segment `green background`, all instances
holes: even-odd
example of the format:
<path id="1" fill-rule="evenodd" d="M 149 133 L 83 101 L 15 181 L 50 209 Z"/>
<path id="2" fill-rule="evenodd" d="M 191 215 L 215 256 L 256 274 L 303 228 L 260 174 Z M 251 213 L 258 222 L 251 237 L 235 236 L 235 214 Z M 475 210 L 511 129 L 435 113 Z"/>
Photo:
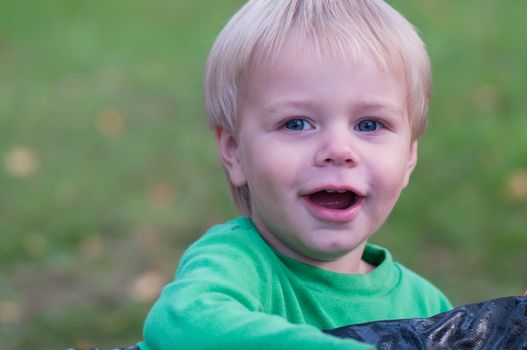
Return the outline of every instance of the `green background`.
<path id="1" fill-rule="evenodd" d="M 235 215 L 207 125 L 202 96 L 203 65 L 215 35 L 243 0 L 129 0 L 90 0 L 0 1 L 0 337 L 3 349 L 51 349 L 125 346 L 141 339 L 142 322 L 163 284 L 171 280 L 182 250 L 212 224 L 222 222 Z M 388 246 L 397 259 L 432 280 L 449 295 L 455 305 L 522 293 L 527 287 L 527 101 L 525 94 L 527 83 L 526 1 L 490 0 L 439 1 L 435 0 L 399 0 L 390 2 L 411 20 L 419 29 L 428 46 L 434 69 L 434 90 L 430 127 L 420 143 L 420 159 L 411 183 L 388 222 L 371 241 Z"/>

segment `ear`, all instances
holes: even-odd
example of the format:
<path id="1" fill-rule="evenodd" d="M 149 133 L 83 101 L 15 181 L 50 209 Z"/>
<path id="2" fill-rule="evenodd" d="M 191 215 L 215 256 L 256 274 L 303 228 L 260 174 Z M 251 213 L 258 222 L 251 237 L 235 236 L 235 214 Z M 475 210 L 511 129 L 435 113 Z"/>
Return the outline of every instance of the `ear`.
<path id="1" fill-rule="evenodd" d="M 221 127 L 216 127 L 215 132 L 216 144 L 219 155 L 224 168 L 233 186 L 238 187 L 242 186 L 246 184 L 246 177 L 241 164 L 240 153 L 238 142 L 235 136 Z"/>
<path id="2" fill-rule="evenodd" d="M 409 155 L 406 167 L 406 171 L 403 186 L 403 188 L 407 186 L 409 182 L 410 177 L 416 165 L 417 161 L 418 146 L 418 142 L 417 141 L 413 141 L 410 146 Z"/>

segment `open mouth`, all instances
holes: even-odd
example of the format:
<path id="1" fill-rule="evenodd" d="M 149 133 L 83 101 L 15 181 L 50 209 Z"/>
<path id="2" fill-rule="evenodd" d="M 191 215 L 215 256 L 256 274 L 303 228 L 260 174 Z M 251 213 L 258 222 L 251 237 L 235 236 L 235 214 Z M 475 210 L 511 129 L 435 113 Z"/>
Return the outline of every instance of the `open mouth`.
<path id="1" fill-rule="evenodd" d="M 308 199 L 314 204 L 321 207 L 334 210 L 345 210 L 351 208 L 357 201 L 359 197 L 356 193 L 346 190 L 321 190 L 308 195 Z"/>

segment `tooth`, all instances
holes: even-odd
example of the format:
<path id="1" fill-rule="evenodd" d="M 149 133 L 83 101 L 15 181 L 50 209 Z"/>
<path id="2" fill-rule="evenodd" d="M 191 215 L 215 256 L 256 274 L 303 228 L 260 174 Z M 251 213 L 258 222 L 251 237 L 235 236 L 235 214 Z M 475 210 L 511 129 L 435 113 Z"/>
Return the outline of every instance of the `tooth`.
<path id="1" fill-rule="evenodd" d="M 344 193 L 348 191 L 344 190 L 339 190 L 336 192 L 340 193 Z"/>
<path id="2" fill-rule="evenodd" d="M 327 191 L 325 192 L 331 193 L 335 193 L 335 190 L 330 190 L 328 189 L 324 191 Z"/>

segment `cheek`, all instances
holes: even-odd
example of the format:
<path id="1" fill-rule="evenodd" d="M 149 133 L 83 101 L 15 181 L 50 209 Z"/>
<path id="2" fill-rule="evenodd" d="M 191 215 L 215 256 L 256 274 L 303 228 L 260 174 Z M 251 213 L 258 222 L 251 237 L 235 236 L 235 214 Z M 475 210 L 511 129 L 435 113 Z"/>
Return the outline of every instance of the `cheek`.
<path id="1" fill-rule="evenodd" d="M 299 178 L 301 177 L 297 170 L 306 167 L 299 167 L 298 157 L 294 162 L 287 157 L 287 153 L 282 151 L 278 154 L 272 150 L 266 150 L 264 154 L 260 157 L 252 159 L 248 171 L 248 184 L 254 208 L 259 208 L 260 216 L 274 216 L 275 220 L 277 216 L 283 215 L 290 206 L 296 199 Z"/>
<path id="2" fill-rule="evenodd" d="M 265 150 L 265 147 L 264 150 L 260 152 L 254 151 L 244 155 L 245 160 L 243 164 L 244 171 L 247 177 L 247 181 L 252 193 L 255 191 L 260 193 L 273 192 L 277 191 L 279 187 L 285 186 L 287 183 L 287 174 L 284 170 L 284 164 L 279 157 L 277 157 L 271 152 Z"/>
<path id="3" fill-rule="evenodd" d="M 378 180 L 383 184 L 381 186 L 388 200 L 393 198 L 394 202 L 398 198 L 400 193 L 404 187 L 405 183 L 405 169 L 399 166 L 397 167 L 391 167 L 383 173 L 378 176 L 382 177 Z"/>
<path id="4" fill-rule="evenodd" d="M 371 167 L 376 167 L 372 174 L 387 190 L 390 189 L 393 191 L 400 191 L 404 186 L 409 160 L 408 155 L 410 154 L 410 150 L 402 145 L 396 145 L 390 151 L 379 153 L 383 155 L 372 160 Z"/>
<path id="5" fill-rule="evenodd" d="M 393 208 L 405 184 L 406 172 L 406 158 L 402 157 L 393 157 L 391 158 L 387 158 L 382 162 L 377 163 L 376 170 L 372 176 L 373 181 L 372 181 L 371 185 L 373 189 L 379 191 L 376 196 L 382 203 L 379 205 L 380 213 L 390 212 Z"/>
<path id="6" fill-rule="evenodd" d="M 248 151 L 243 153 L 244 165 L 244 170 L 250 179 L 249 181 L 255 183 L 266 183 L 269 185 L 278 184 L 286 184 L 291 177 L 291 173 L 294 172 L 295 165 L 299 157 L 292 157 L 289 155 L 297 153 L 285 151 L 285 148 L 279 147 L 270 147 L 269 144 L 264 145 L 258 144 L 254 144 Z"/>

